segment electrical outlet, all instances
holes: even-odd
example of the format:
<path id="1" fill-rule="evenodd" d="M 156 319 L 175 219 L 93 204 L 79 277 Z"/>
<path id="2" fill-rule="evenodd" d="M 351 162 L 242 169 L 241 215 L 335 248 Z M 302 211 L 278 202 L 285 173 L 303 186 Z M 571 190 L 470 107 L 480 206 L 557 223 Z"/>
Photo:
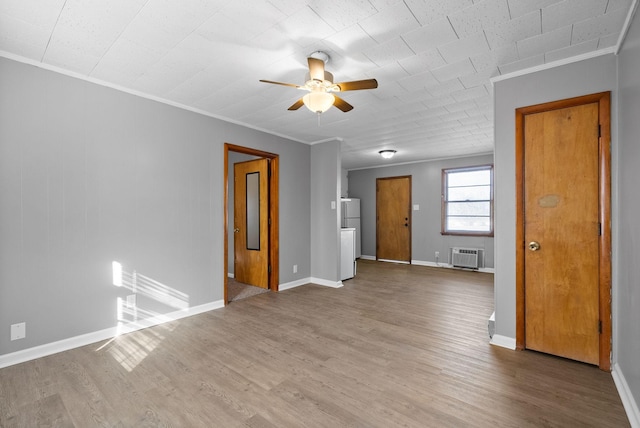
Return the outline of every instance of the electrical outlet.
<path id="1" fill-rule="evenodd" d="M 11 325 L 11 341 L 22 339 L 26 337 L 26 323 L 25 322 Z"/>
<path id="2" fill-rule="evenodd" d="M 293 273 L 297 273 L 298 267 L 297 265 L 293 265 Z"/>
<path id="3" fill-rule="evenodd" d="M 439 257 L 439 251 L 435 251 L 435 258 L 438 259 Z"/>

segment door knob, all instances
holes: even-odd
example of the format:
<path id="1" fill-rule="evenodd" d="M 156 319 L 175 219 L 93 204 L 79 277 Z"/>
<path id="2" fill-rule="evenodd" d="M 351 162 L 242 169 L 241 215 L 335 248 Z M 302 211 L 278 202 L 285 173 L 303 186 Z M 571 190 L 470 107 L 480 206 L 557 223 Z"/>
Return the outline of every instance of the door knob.
<path id="1" fill-rule="evenodd" d="M 539 243 L 535 241 L 531 241 L 528 245 L 529 250 L 532 251 L 537 251 L 540 249 L 540 245 Z"/>
<path id="2" fill-rule="evenodd" d="M 240 231 L 240 229 L 238 228 L 234 228 L 234 232 L 237 233 L 241 232 Z"/>

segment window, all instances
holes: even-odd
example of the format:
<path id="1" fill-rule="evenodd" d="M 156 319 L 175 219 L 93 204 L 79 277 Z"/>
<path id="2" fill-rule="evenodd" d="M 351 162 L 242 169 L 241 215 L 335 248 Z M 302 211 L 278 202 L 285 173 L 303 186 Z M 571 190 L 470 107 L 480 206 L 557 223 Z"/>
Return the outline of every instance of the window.
<path id="1" fill-rule="evenodd" d="M 473 167 L 446 169 L 442 169 L 442 234 L 493 236 L 493 165 L 488 165 Z"/>

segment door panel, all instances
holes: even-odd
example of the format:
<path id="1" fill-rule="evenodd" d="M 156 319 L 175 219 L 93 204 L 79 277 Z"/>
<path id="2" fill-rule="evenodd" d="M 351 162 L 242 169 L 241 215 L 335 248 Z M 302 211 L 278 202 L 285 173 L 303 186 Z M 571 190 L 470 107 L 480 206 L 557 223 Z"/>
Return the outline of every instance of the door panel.
<path id="1" fill-rule="evenodd" d="M 344 222 L 344 227 L 349 228 L 354 228 L 356 236 L 356 246 L 355 250 L 356 254 L 356 258 L 360 258 L 362 256 L 361 249 L 361 222 L 360 218 L 351 218 L 346 220 L 345 224 Z"/>
<path id="2" fill-rule="evenodd" d="M 234 164 L 234 276 L 237 281 L 268 289 L 269 244 L 268 239 L 268 172 L 269 164 L 267 159 L 258 159 Z"/>
<path id="3" fill-rule="evenodd" d="M 382 178 L 377 179 L 377 186 L 376 209 L 377 213 L 376 244 L 377 249 L 376 254 L 377 259 L 411 262 L 411 176 L 402 177 Z"/>
<path id="4" fill-rule="evenodd" d="M 597 102 L 526 115 L 524 119 L 524 228 L 525 339 L 526 348 L 593 364 L 599 363 L 599 241 L 600 237 L 599 210 L 599 107 Z"/>

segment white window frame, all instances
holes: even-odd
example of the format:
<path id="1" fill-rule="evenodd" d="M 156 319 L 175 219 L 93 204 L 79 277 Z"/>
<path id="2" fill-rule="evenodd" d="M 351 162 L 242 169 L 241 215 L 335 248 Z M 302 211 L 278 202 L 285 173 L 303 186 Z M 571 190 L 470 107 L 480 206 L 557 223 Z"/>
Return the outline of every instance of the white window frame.
<path id="1" fill-rule="evenodd" d="M 494 236 L 494 183 L 493 164 L 481 165 L 477 166 L 442 169 L 441 215 L 441 234 L 446 235 L 484 236 Z M 490 170 L 490 200 L 472 200 L 479 202 L 489 202 L 490 206 L 490 231 L 475 231 L 471 230 L 447 229 L 448 209 L 450 202 L 461 202 L 459 201 L 448 201 L 447 196 L 449 193 L 448 178 L 449 174 L 473 171 L 478 171 L 482 170 Z"/>

